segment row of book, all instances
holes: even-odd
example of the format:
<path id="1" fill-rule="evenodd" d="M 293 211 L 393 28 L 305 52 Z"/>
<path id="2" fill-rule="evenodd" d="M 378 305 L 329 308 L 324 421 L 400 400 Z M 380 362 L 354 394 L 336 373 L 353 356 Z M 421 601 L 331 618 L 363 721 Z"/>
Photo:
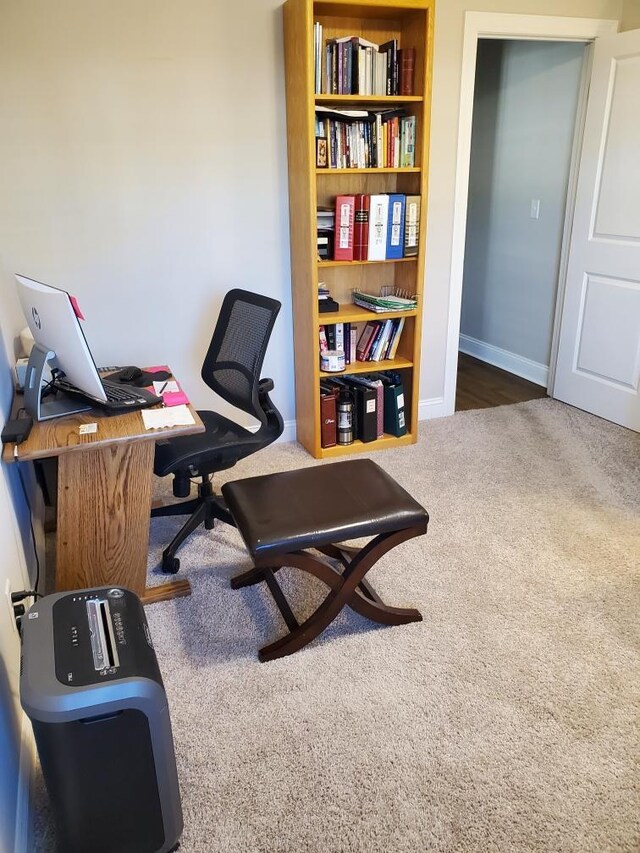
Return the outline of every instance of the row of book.
<path id="1" fill-rule="evenodd" d="M 326 149 L 316 160 L 318 168 L 327 169 L 400 169 L 413 168 L 416 163 L 416 116 L 406 115 L 404 109 L 377 111 L 372 120 L 345 120 L 328 117 L 326 113 L 316 114 L 316 146 L 320 140 L 326 140 Z M 365 110 L 356 110 L 353 112 L 365 112 Z"/>
<path id="2" fill-rule="evenodd" d="M 393 193 L 372 195 L 340 195 L 336 197 L 332 228 L 330 216 L 319 216 L 318 239 L 322 236 L 327 239 L 322 244 L 326 256 L 338 261 L 381 261 L 416 256 L 419 250 L 420 216 L 420 196 Z M 332 242 L 334 251 L 329 255 Z"/>
<path id="3" fill-rule="evenodd" d="M 360 329 L 357 324 L 345 322 L 321 325 L 319 329 L 319 349 L 320 355 L 327 351 L 342 351 L 345 356 L 345 364 L 369 361 L 377 362 L 395 358 L 405 321 L 404 317 L 382 320 L 375 320 L 369 321 Z"/>
<path id="4" fill-rule="evenodd" d="M 364 375 L 345 375 L 320 381 L 321 447 L 330 447 L 340 444 L 350 444 L 356 439 L 366 443 L 382 438 L 386 434 L 398 437 L 406 434 L 405 398 L 402 377 L 398 372 L 386 371 Z M 351 413 L 351 424 L 347 423 Z"/>
<path id="5" fill-rule="evenodd" d="M 393 96 L 402 95 L 413 95 L 416 53 L 415 48 L 400 48 L 396 38 L 379 45 L 356 35 L 323 40 L 323 25 L 316 21 L 314 30 L 315 94 L 349 94 Z"/>

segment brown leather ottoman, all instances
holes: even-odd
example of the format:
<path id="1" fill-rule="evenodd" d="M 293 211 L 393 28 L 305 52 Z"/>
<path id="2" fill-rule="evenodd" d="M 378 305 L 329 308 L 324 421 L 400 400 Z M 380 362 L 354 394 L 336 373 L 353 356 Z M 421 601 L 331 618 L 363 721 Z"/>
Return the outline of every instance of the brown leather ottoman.
<path id="1" fill-rule="evenodd" d="M 253 559 L 255 567 L 231 580 L 232 587 L 237 588 L 266 581 L 289 629 L 289 634 L 259 650 L 260 661 L 267 661 L 293 653 L 317 637 L 335 618 L 345 605 L 362 615 L 382 624 L 395 625 L 422 620 L 421 614 L 415 609 L 396 608 L 385 605 L 365 579 L 365 575 L 381 556 L 407 539 L 426 533 L 429 518 L 427 511 L 373 461 L 364 458 L 229 482 L 222 487 L 222 494 Z M 275 577 L 275 571 L 284 566 L 296 567 L 315 576 L 329 587 L 330 592 L 314 613 L 299 625 Z M 361 537 L 374 537 L 361 549 L 336 544 Z M 336 559 L 343 570 L 335 568 Z M 308 553 L 312 548 L 320 554 Z"/>

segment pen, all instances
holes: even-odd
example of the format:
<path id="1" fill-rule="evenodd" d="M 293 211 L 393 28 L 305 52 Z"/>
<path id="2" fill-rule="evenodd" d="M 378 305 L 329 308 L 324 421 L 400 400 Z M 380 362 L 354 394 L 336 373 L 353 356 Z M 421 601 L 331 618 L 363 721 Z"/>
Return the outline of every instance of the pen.
<path id="1" fill-rule="evenodd" d="M 166 381 L 160 389 L 158 393 L 158 396 L 161 396 L 168 384 L 168 381 Z"/>

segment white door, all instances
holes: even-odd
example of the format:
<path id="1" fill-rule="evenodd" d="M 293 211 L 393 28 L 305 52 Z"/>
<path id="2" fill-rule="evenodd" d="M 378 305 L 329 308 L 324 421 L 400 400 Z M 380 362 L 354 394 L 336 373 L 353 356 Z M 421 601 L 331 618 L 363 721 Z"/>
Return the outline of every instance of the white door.
<path id="1" fill-rule="evenodd" d="M 640 430 L 640 29 L 595 40 L 593 65 L 577 188 L 553 394 L 555 398 L 632 429 Z"/>

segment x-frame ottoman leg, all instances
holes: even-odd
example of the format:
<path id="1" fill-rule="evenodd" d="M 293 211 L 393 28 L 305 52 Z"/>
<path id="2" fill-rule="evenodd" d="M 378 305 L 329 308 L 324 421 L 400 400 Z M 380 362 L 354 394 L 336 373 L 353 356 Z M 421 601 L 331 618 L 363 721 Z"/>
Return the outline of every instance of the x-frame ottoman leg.
<path id="1" fill-rule="evenodd" d="M 341 573 L 324 559 L 303 550 L 257 560 L 254 568 L 233 579 L 231 585 L 236 588 L 266 580 L 290 630 L 288 634 L 259 650 L 259 659 L 264 662 L 294 653 L 317 637 L 336 617 L 345 605 L 373 621 L 388 625 L 398 625 L 422 620 L 422 616 L 417 609 L 391 607 L 385 604 L 365 580 L 365 575 L 382 556 L 402 542 L 426 532 L 426 524 L 378 535 L 358 551 L 333 545 L 318 547 L 319 551 L 342 562 L 345 570 Z M 318 578 L 331 589 L 325 599 L 303 623 L 298 624 L 275 578 L 275 571 L 284 566 L 296 567 Z"/>

